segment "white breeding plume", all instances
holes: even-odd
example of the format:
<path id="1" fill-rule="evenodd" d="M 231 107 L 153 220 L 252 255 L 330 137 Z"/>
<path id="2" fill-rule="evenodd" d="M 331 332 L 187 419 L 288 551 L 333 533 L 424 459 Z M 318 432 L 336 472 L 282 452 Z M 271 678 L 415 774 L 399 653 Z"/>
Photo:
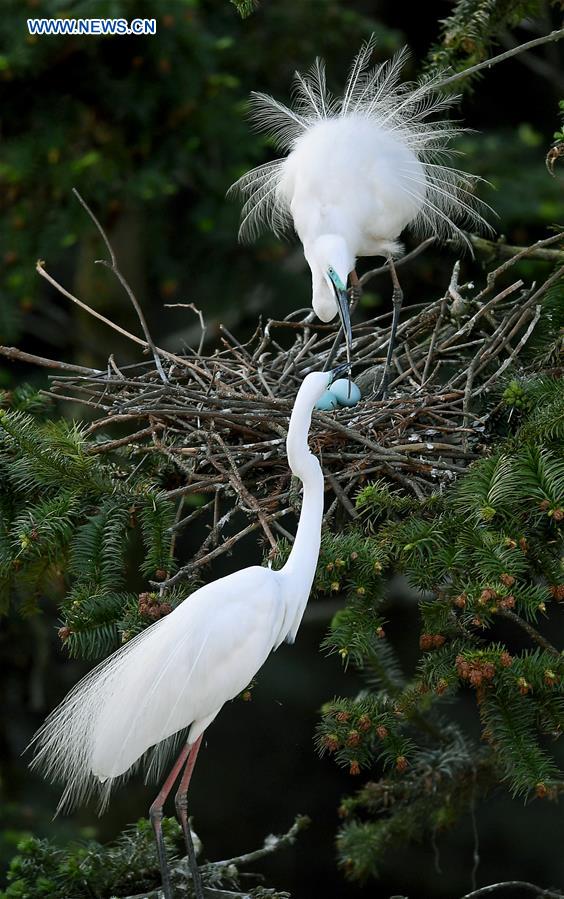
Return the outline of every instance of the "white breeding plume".
<path id="1" fill-rule="evenodd" d="M 327 92 L 324 63 L 318 58 L 306 76 L 296 73 L 292 108 L 263 93 L 252 93 L 251 115 L 259 129 L 268 132 L 287 156 L 252 169 L 231 187 L 245 197 L 239 238 L 252 240 L 264 227 L 279 235 L 293 227 L 301 240 L 312 275 L 312 306 L 322 321 L 331 321 L 338 312 L 350 341 L 346 287 L 349 274 L 355 269 L 356 257 L 382 255 L 392 260 L 402 249 L 398 239 L 407 226 L 420 236 L 457 237 L 468 244 L 463 227 L 489 227 L 481 215 L 488 207 L 473 195 L 478 177 L 448 166 L 452 140 L 463 129 L 443 117 L 458 98 L 440 94 L 441 76 L 424 78 L 416 83 L 400 83 L 400 72 L 409 54 L 405 48 L 379 66 L 368 68 L 375 41 L 374 36 L 363 45 L 352 66 L 343 97 L 338 99 Z"/>
<path id="2" fill-rule="evenodd" d="M 204 730 L 218 714 L 225 702 L 237 696 L 252 680 L 269 655 L 285 640 L 293 643 L 307 603 L 318 559 L 323 508 L 323 475 L 317 458 L 308 450 L 308 436 L 313 406 L 345 365 L 332 371 L 307 374 L 298 392 L 290 420 L 287 441 L 288 462 L 293 473 L 301 479 L 304 490 L 302 506 L 296 537 L 288 561 L 278 572 L 258 565 L 244 569 L 201 587 L 174 610 L 101 663 L 72 690 L 33 738 L 37 750 L 32 764 L 52 780 L 66 784 L 58 809 L 71 808 L 97 793 L 104 808 L 113 786 L 143 764 L 147 774 L 158 772 L 171 749 L 184 743 L 179 757 L 150 812 L 157 839 L 165 897 L 172 899 L 161 826 L 163 804 L 181 770 L 185 768 L 177 798 L 177 810 L 182 824 L 199 899 L 204 899 L 188 825 L 186 793 Z"/>

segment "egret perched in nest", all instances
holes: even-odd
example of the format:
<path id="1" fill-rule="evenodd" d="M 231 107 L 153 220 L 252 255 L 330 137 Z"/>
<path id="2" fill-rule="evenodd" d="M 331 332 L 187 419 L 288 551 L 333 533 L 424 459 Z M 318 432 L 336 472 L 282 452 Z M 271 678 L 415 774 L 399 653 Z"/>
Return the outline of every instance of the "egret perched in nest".
<path id="1" fill-rule="evenodd" d="M 288 156 L 257 167 L 241 177 L 231 188 L 246 197 L 239 234 L 241 239 L 253 239 L 265 226 L 278 235 L 293 227 L 301 241 L 312 276 L 312 306 L 319 318 L 328 323 L 339 313 L 349 349 L 352 340 L 346 282 L 357 283 L 355 267 L 358 256 L 385 256 L 389 261 L 394 286 L 392 327 L 387 353 L 385 382 L 391 361 L 402 299 L 393 259 L 403 251 L 398 239 L 407 226 L 419 236 L 456 237 L 470 246 L 462 227 L 479 226 L 489 228 L 481 213 L 488 207 L 474 196 L 475 183 L 481 179 L 446 164 L 453 153 L 450 142 L 463 130 L 443 117 L 457 97 L 440 95 L 441 76 L 424 78 L 416 83 L 400 83 L 400 72 L 409 54 L 406 47 L 380 66 L 368 68 L 375 41 L 374 36 L 363 44 L 353 63 L 342 99 L 332 96 L 327 89 L 323 62 L 318 58 L 306 76 L 296 72 L 293 106 L 289 107 L 264 93 L 252 93 L 251 114 L 258 128 L 267 132 Z"/>
<path id="2" fill-rule="evenodd" d="M 330 372 L 308 373 L 298 392 L 290 420 L 286 446 L 290 469 L 303 482 L 303 500 L 296 537 L 286 564 L 278 572 L 258 565 L 243 569 L 201 587 L 174 610 L 110 656 L 77 684 L 34 737 L 36 754 L 32 764 L 54 780 L 66 784 L 58 809 L 71 808 L 97 793 L 104 808 L 114 787 L 142 764 L 149 774 L 159 772 L 171 750 L 183 743 L 179 756 L 149 812 L 155 833 L 165 899 L 171 899 L 172 895 L 162 830 L 163 806 L 178 777 L 182 775 L 175 802 L 184 835 L 197 898 L 203 899 L 204 894 L 193 847 L 187 812 L 188 787 L 204 732 L 227 701 L 237 696 L 251 681 L 269 656 L 284 640 L 293 643 L 307 603 L 318 560 L 323 510 L 324 482 L 320 464 L 307 446 L 313 406 L 346 364 Z"/>

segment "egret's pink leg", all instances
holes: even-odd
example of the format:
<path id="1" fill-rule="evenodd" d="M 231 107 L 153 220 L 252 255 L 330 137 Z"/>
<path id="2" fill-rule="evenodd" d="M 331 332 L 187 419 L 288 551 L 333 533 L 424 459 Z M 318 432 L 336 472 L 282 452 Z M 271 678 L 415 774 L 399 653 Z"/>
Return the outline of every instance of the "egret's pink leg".
<path id="1" fill-rule="evenodd" d="M 166 800 L 190 752 L 190 747 L 185 744 L 159 793 L 150 808 L 149 815 L 156 839 L 159 864 L 162 878 L 162 887 L 165 899 L 173 899 L 170 878 L 162 829 L 163 807 Z"/>
<path id="2" fill-rule="evenodd" d="M 202 733 L 190 748 L 184 771 L 175 798 L 175 805 L 184 835 L 188 859 L 193 881 L 196 899 L 204 899 L 203 886 L 194 849 L 188 817 L 188 800 L 187 795 L 190 782 L 203 736 Z"/>

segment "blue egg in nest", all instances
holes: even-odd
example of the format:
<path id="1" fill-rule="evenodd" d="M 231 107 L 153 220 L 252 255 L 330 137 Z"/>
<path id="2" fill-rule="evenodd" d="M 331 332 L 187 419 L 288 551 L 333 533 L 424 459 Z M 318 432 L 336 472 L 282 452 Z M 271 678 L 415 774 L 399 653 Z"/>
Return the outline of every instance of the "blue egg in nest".
<path id="1" fill-rule="evenodd" d="M 345 378 L 337 380 L 331 384 L 330 392 L 336 397 L 338 403 L 343 406 L 347 406 L 351 407 L 356 405 L 361 399 L 361 392 L 357 385 L 353 382 Z"/>
<path id="2" fill-rule="evenodd" d="M 315 408 L 322 411 L 330 411 L 337 407 L 338 401 L 336 396 L 332 390 L 326 390 L 315 404 Z"/>

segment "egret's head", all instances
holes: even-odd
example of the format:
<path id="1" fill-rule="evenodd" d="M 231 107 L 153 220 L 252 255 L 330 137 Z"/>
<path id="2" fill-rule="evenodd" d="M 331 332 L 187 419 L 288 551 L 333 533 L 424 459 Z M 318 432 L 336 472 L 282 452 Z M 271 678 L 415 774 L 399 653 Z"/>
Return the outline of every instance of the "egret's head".
<path id="1" fill-rule="evenodd" d="M 306 394 L 308 402 L 313 406 L 330 386 L 333 381 L 341 376 L 346 371 L 350 371 L 350 364 L 346 362 L 339 365 L 332 370 L 321 372 L 312 372 L 307 375 L 301 385 L 299 393 L 302 395 Z"/>
<path id="2" fill-rule="evenodd" d="M 349 356 L 352 339 L 347 288 L 348 275 L 354 269 L 355 261 L 344 238 L 335 234 L 325 234 L 318 237 L 314 242 L 311 250 L 306 254 L 312 270 L 320 275 L 325 289 L 318 291 L 316 296 L 314 274 L 314 294 L 313 303 L 315 311 L 323 321 L 331 320 L 338 312 L 340 317 L 347 345 L 347 351 Z"/>
<path id="3" fill-rule="evenodd" d="M 311 372 L 304 378 L 297 395 L 291 415 L 286 444 L 288 461 L 292 472 L 303 480 L 308 473 L 319 468 L 319 463 L 315 456 L 310 452 L 307 441 L 314 406 L 335 378 L 339 377 L 349 366 L 348 362 L 340 365 L 331 371 L 321 372 Z"/>

